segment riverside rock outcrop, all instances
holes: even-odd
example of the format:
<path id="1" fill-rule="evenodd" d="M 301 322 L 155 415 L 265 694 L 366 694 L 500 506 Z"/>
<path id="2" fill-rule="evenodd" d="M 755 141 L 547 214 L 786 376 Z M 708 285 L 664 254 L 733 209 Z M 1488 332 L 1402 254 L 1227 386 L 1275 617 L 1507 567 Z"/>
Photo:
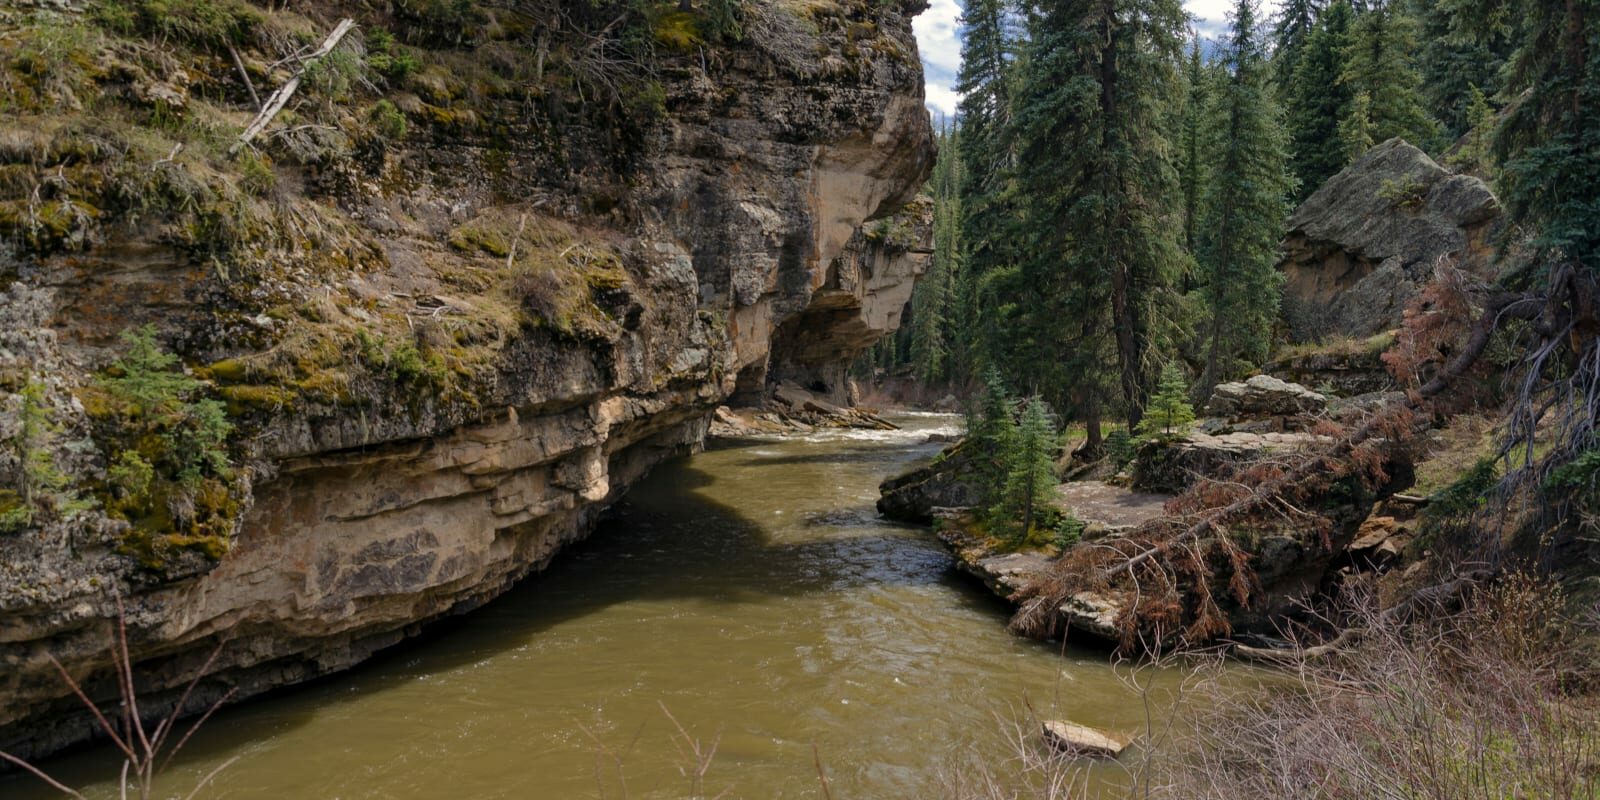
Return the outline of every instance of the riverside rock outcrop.
<path id="1" fill-rule="evenodd" d="M 1378 145 L 1318 189 L 1291 215 L 1278 268 L 1284 275 L 1283 316 L 1294 341 L 1315 341 L 1334 336 L 1366 337 L 1398 326 L 1403 310 L 1441 257 L 1453 257 L 1461 268 L 1479 277 L 1493 277 L 1494 240 L 1504 225 L 1503 211 L 1489 187 L 1476 177 L 1451 173 L 1418 149 L 1398 138 Z"/>
<path id="2" fill-rule="evenodd" d="M 733 395 L 792 378 L 842 391 L 843 365 L 893 326 L 927 253 L 919 216 L 895 217 L 921 186 L 934 158 L 910 18 L 924 6 L 908 3 L 745 3 L 745 37 L 711 57 L 669 56 L 658 67 L 661 113 L 636 137 L 625 167 L 595 153 L 616 131 L 559 128 L 528 116 L 541 106 L 485 76 L 486 91 L 433 71 L 393 101 L 413 130 L 403 139 L 302 168 L 283 155 L 274 200 L 227 258 L 190 244 L 160 215 L 123 227 L 72 217 L 60 237 L 0 254 L 0 367 L 0 400 L 16 408 L 25 387 L 40 383 L 52 426 L 53 460 L 95 508 L 0 536 L 0 748 L 27 758 L 85 739 L 92 724 L 49 665 L 54 656 L 100 700 L 116 695 L 107 677 L 117 597 L 123 599 L 143 711 L 160 714 L 215 648 L 221 651 L 191 703 L 200 705 L 232 688 L 240 698 L 349 667 L 437 618 L 477 608 L 587 533 L 601 512 L 656 462 L 698 446 L 714 409 Z M 95 449 L 104 414 L 93 389 L 120 351 L 118 333 L 145 324 L 228 409 L 236 464 L 222 527 L 201 553 L 177 537 L 156 550 L 129 545 L 136 527 L 99 507 L 111 455 Z M 51 166 L 52 153 L 84 145 L 83 124 L 45 106 L 0 125 L 0 156 Z M 150 169 L 164 180 L 204 180 L 180 147 Z M 335 3 L 310 3 L 313 22 L 355 11 Z M 0 490 L 23 467 L 0 456 Z M 478 56 L 496 65 L 508 44 L 494 40 Z M 440 63 L 460 63 L 460 39 L 441 50 Z M 89 82 L 78 92 L 118 92 L 122 84 Z M 231 66 L 203 79 L 226 85 Z M 60 162 L 78 170 L 92 155 Z"/>

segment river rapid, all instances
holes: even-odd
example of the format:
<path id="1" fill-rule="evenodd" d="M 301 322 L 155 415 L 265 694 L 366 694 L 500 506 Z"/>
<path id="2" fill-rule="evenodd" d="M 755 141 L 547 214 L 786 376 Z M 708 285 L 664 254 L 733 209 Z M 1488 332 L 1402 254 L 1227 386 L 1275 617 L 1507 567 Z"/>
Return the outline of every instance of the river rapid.
<path id="1" fill-rule="evenodd" d="M 1134 734 L 1145 727 L 1145 706 L 1104 652 L 1025 640 L 1005 630 L 1007 607 L 955 567 L 931 532 L 880 520 L 873 509 L 879 481 L 938 449 L 927 434 L 956 432 L 956 417 L 907 414 L 896 432 L 835 431 L 711 443 L 706 452 L 666 463 L 636 487 L 593 536 L 498 600 L 354 670 L 219 712 L 187 746 L 158 784 L 158 796 L 185 796 L 196 781 L 230 758 L 238 757 L 199 797 L 238 800 L 301 798 L 644 798 L 688 796 L 697 787 L 694 745 L 713 753 L 699 785 L 706 797 L 823 798 L 817 774 L 820 759 L 834 799 L 953 797 L 952 782 L 986 764 L 1002 775 L 1016 767 L 1006 731 L 1030 712 Z M 115 797 L 116 753 L 99 747 L 46 762 L 43 767 L 92 798 Z M 28 800 L 59 796 L 28 777 L 0 778 L 0 797 Z M 1115 797 L 1122 772 L 1098 766 L 1084 778 Z"/>

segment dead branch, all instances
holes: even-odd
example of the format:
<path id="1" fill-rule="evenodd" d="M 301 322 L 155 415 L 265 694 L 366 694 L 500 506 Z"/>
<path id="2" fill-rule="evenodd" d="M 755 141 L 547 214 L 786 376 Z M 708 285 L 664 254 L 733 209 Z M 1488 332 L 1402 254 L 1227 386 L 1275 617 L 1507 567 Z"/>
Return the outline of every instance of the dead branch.
<path id="1" fill-rule="evenodd" d="M 352 19 L 347 18 L 342 20 L 316 50 L 304 59 L 299 71 L 271 95 L 254 120 L 248 125 L 228 151 L 229 155 L 235 154 L 243 147 L 251 142 L 282 111 L 299 87 L 308 69 L 319 60 L 329 54 L 355 25 Z"/>

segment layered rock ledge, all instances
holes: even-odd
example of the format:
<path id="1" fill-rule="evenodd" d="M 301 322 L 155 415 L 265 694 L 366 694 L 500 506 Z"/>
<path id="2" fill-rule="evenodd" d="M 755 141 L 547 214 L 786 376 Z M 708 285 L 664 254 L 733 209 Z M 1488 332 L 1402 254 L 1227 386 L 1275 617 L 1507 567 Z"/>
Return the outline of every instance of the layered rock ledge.
<path id="1" fill-rule="evenodd" d="M 30 758 L 86 739 L 93 725 L 48 663 L 55 656 L 102 702 L 116 696 L 108 671 L 117 597 L 123 598 L 143 711 L 159 715 L 216 647 L 221 652 L 191 703 L 198 707 L 232 688 L 240 698 L 346 668 L 443 616 L 477 608 L 587 533 L 603 510 L 656 462 L 699 446 L 714 408 L 740 392 L 763 392 L 784 378 L 841 403 L 843 365 L 893 326 L 927 255 L 922 226 L 896 218 L 924 182 L 934 155 L 911 19 L 921 2 L 843 3 L 806 9 L 775 0 L 747 4 L 747 37 L 715 59 L 676 58 L 661 73 L 664 110 L 628 171 L 596 192 L 576 169 L 549 157 L 549 131 L 530 130 L 516 103 L 485 95 L 476 128 L 415 97 L 414 113 L 446 122 L 380 154 L 371 174 L 334 176 L 338 189 L 288 201 L 315 235 L 254 253 L 249 284 L 149 231 L 99 231 L 78 248 L 0 264 L 0 374 L 47 374 L 46 401 L 61 427 L 62 465 L 87 484 L 104 478 L 107 457 L 93 452 L 91 412 L 76 397 L 117 354 L 116 333 L 148 321 L 197 376 L 218 387 L 248 444 L 238 466 L 243 493 L 223 555 L 144 564 L 122 545 L 127 525 L 98 514 L 0 539 L 0 749 Z M 412 376 L 393 341 L 401 336 L 449 356 L 447 374 Z M 585 271 L 579 283 L 506 268 L 533 249 Z M 40 120 L 21 119 L 0 133 L 51 147 Z"/>

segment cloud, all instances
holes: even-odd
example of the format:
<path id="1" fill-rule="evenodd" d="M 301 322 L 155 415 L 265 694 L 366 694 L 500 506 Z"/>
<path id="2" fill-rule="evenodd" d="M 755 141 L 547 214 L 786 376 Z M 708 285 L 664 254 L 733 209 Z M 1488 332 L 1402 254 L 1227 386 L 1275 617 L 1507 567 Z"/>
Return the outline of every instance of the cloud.
<path id="1" fill-rule="evenodd" d="M 961 39 L 959 18 L 963 7 L 960 0 L 931 0 L 930 6 L 914 20 L 914 28 L 924 68 L 926 89 L 926 107 L 937 117 L 954 115 L 961 96 L 955 91 L 956 76 L 960 66 Z M 1227 17 L 1236 0 L 1185 0 L 1184 7 L 1195 19 L 1194 25 L 1204 38 L 1217 39 L 1226 31 Z M 1268 20 L 1280 5 L 1280 0 L 1261 0 L 1260 9 L 1263 20 Z"/>
<path id="2" fill-rule="evenodd" d="M 915 19 L 913 25 L 924 68 L 926 88 L 926 106 L 936 115 L 953 115 L 960 98 L 954 89 L 957 73 L 959 69 L 961 44 L 959 18 L 963 8 L 958 0 L 932 0 L 930 7 Z"/>

